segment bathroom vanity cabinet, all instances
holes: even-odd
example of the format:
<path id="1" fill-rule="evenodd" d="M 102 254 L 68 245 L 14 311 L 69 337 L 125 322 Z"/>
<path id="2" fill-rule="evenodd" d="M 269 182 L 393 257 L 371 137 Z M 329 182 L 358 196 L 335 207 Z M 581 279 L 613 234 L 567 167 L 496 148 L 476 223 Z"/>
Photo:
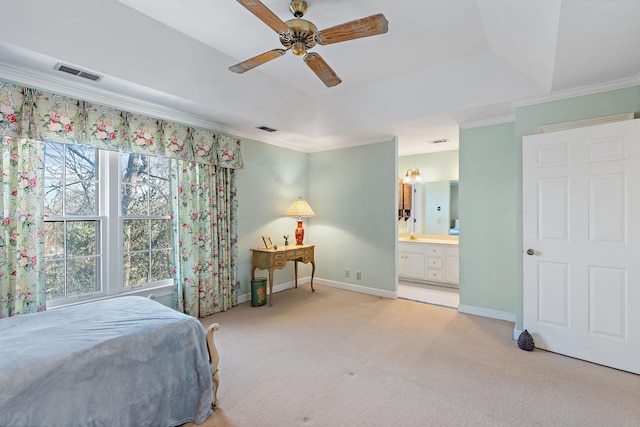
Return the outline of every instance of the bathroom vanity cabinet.
<path id="1" fill-rule="evenodd" d="M 407 239 L 399 241 L 398 246 L 398 274 L 399 278 L 405 280 L 422 282 L 455 287 L 459 287 L 459 250 L 457 241 L 448 242 L 444 243 L 440 241 L 436 242 L 426 239 L 421 239 L 413 240 Z"/>

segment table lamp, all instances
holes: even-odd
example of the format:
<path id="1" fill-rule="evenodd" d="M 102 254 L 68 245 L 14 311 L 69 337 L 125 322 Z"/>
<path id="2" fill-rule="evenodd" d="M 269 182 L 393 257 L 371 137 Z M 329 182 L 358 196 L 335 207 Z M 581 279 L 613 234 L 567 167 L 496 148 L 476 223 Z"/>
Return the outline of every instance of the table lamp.
<path id="1" fill-rule="evenodd" d="M 298 217 L 297 223 L 297 227 L 295 230 L 296 245 L 302 245 L 303 240 L 304 236 L 304 229 L 302 225 L 302 217 L 306 217 L 315 216 L 314 212 L 306 200 L 302 200 L 301 196 L 293 202 L 288 210 L 286 211 L 285 216 L 293 216 Z"/>

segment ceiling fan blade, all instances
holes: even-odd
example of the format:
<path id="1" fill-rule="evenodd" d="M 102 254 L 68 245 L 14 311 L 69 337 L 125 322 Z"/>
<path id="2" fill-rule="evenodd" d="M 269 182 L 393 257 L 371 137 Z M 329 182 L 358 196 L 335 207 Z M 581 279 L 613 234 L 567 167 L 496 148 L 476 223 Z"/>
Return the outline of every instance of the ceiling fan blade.
<path id="1" fill-rule="evenodd" d="M 289 27 L 276 15 L 261 2 L 258 0 L 236 0 L 242 5 L 262 21 L 279 34 L 289 34 Z"/>
<path id="2" fill-rule="evenodd" d="M 316 53 L 307 53 L 303 59 L 304 61 L 311 69 L 322 81 L 327 87 L 332 87 L 337 85 L 341 83 L 342 81 L 323 59 Z"/>
<path id="3" fill-rule="evenodd" d="M 288 51 L 284 49 L 273 49 L 244 61 L 230 67 L 229 66 L 229 70 L 235 73 L 241 74 L 256 67 L 274 59 L 278 58 L 283 55 Z"/>
<path id="4" fill-rule="evenodd" d="M 315 41 L 321 45 L 325 45 L 386 33 L 388 30 L 388 22 L 382 13 L 364 18 L 345 23 L 326 29 L 317 32 L 314 36 Z"/>

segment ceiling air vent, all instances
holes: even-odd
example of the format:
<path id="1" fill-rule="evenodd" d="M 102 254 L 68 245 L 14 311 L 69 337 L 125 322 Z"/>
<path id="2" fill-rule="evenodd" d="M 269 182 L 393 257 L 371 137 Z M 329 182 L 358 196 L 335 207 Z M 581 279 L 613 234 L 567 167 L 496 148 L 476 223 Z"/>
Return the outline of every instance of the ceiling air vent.
<path id="1" fill-rule="evenodd" d="M 449 142 L 449 139 L 443 138 L 441 139 L 439 139 L 430 141 L 431 143 L 436 144 Z"/>
<path id="2" fill-rule="evenodd" d="M 267 132 L 275 132 L 278 130 L 265 126 L 260 126 L 256 128 Z"/>
<path id="3" fill-rule="evenodd" d="M 98 75 L 85 71 L 66 65 L 59 63 L 55 65 L 54 69 L 67 73 L 88 79 L 94 81 L 98 81 L 103 77 Z"/>

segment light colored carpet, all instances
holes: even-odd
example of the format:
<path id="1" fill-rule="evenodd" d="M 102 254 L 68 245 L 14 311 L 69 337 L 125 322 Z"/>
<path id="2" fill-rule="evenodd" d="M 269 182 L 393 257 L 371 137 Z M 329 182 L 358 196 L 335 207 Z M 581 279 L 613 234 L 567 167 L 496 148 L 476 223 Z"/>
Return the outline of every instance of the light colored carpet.
<path id="1" fill-rule="evenodd" d="M 513 338 L 513 323 L 459 313 L 454 309 L 405 300 L 390 300 L 321 286 L 313 293 L 305 286 L 274 294 L 274 306 L 251 307 L 249 302 L 202 320 L 205 327 L 214 321 L 222 325 L 215 338 L 220 355 L 220 375 L 219 406 L 207 420 L 205 426 L 266 427 L 313 426 L 638 426 L 640 422 L 640 377 L 634 375 L 543 351 L 526 352 L 519 349 Z"/>

